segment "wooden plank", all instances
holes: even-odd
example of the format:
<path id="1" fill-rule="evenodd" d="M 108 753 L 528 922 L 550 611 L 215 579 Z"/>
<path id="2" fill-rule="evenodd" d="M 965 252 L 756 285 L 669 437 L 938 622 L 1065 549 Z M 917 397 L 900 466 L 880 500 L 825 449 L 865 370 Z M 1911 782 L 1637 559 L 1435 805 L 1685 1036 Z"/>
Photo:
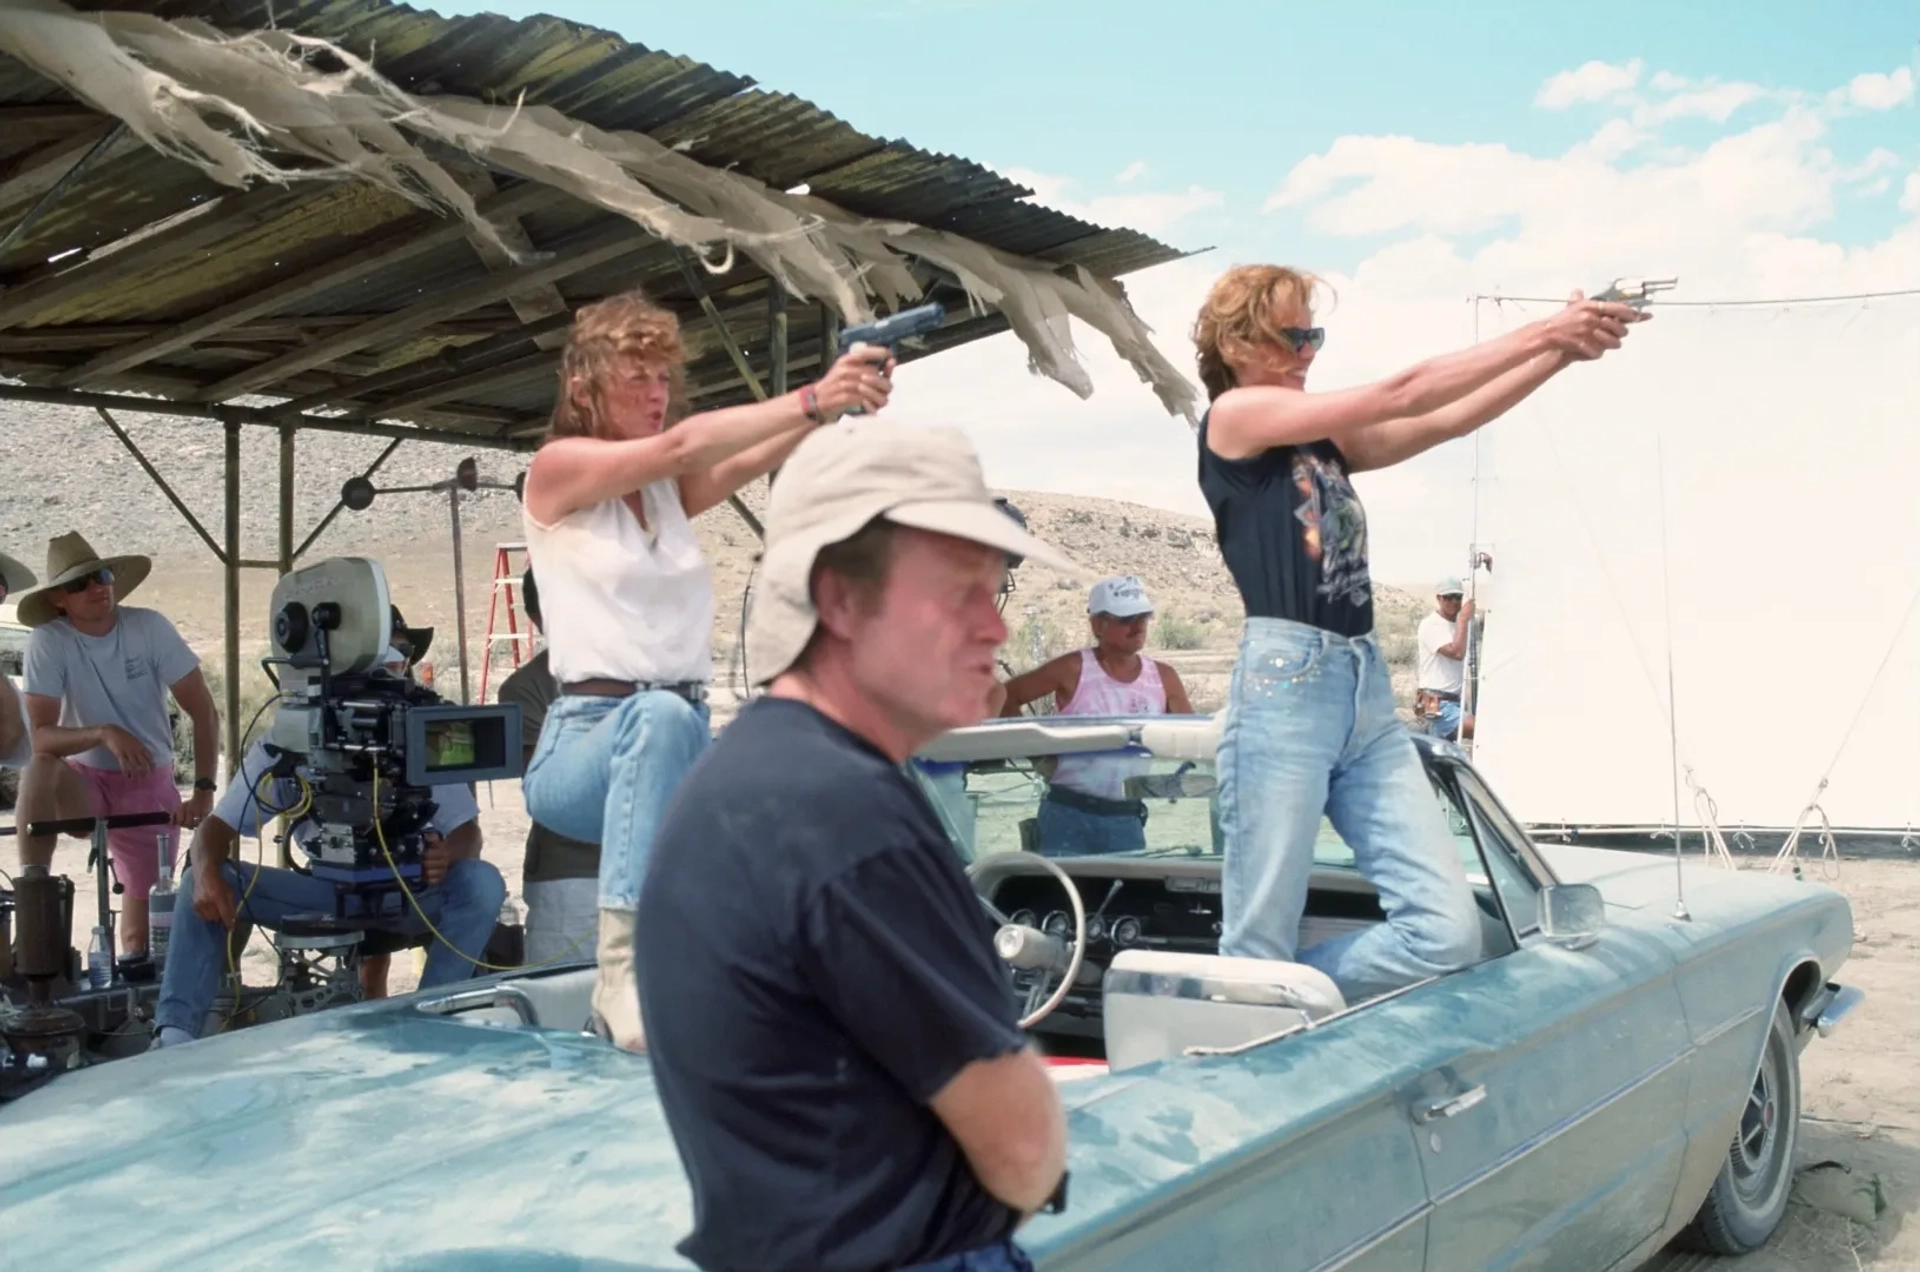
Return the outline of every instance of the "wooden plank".
<path id="1" fill-rule="evenodd" d="M 550 282 L 507 296 L 507 302 L 522 325 L 531 325 L 570 311 L 570 307 L 556 286 Z M 490 272 L 498 273 L 515 268 L 515 262 L 498 243 L 477 234 L 469 234 L 466 240 Z M 536 255 L 538 250 L 517 217 L 492 218 L 501 241 L 526 256 Z M 482 168 L 463 176 L 462 184 L 477 201 L 496 194 L 497 187 L 491 175 Z M 567 333 L 562 329 L 548 331 L 536 338 L 537 348 L 556 349 L 565 343 Z"/>
<path id="2" fill-rule="evenodd" d="M 60 375 L 55 384 L 66 388 L 95 383 L 194 344 L 205 337 L 285 308 L 372 273 L 460 240 L 467 233 L 464 221 L 423 213 L 361 248 L 179 324 L 146 339 L 100 355 Z M 489 216 L 519 214 L 562 201 L 569 197 L 552 188 L 526 182 L 481 205 L 482 213 Z"/>
<path id="3" fill-rule="evenodd" d="M 0 173 L 0 216 L 14 209 L 24 210 L 56 185 L 113 127 L 113 121 L 100 119 L 97 123 L 18 157 Z"/>
<path id="4" fill-rule="evenodd" d="M 451 289 L 365 325 L 327 337 L 276 360 L 229 377 L 206 389 L 200 401 L 222 401 L 261 390 L 302 371 L 378 342 L 406 334 L 539 283 L 555 281 L 642 250 L 662 241 L 631 222 L 623 220 L 592 232 L 546 261 L 532 263 Z"/>
<path id="5" fill-rule="evenodd" d="M 12 140 L 51 138 L 67 135 L 103 120 L 101 113 L 80 103 L 0 106 L 0 134 Z"/>
<path id="6" fill-rule="evenodd" d="M 523 380 L 535 374 L 551 374 L 558 362 L 557 351 L 541 350 L 530 355 L 458 376 L 446 378 L 385 400 L 378 400 L 347 413 L 349 418 L 376 418 L 404 413 L 410 410 L 450 401 L 463 394 L 476 392 Z"/>
<path id="7" fill-rule="evenodd" d="M 310 193 L 269 186 L 251 192 L 226 195 L 166 219 L 173 223 L 147 226 L 90 254 L 84 261 L 0 294 L 0 329 L 18 326 L 91 291 L 102 290 L 191 253 L 200 252 L 222 239 L 244 233 L 279 216 L 306 199 Z"/>

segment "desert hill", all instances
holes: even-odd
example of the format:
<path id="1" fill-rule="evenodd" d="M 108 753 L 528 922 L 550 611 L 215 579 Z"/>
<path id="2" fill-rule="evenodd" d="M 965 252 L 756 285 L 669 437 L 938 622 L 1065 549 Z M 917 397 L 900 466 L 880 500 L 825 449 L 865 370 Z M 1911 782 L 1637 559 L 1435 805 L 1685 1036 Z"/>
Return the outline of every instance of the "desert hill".
<path id="1" fill-rule="evenodd" d="M 215 676 L 222 670 L 222 574 L 210 550 L 92 411 L 0 403 L 7 472 L 0 490 L 0 547 L 39 570 L 49 536 L 78 528 L 100 553 L 145 552 L 157 567 L 134 601 L 161 609 L 176 622 Z M 1159 656 L 1179 665 L 1201 711 L 1220 706 L 1242 614 L 1206 520 L 1105 498 L 1008 490 L 1034 530 L 1095 572 L 1139 574 L 1160 607 L 1154 640 Z M 438 629 L 430 656 L 442 692 L 459 693 L 450 521 L 446 495 L 423 492 L 383 495 L 365 512 L 342 511 L 304 557 L 368 554 L 383 562 L 394 597 L 412 623 Z M 222 430 L 217 424 L 154 415 L 117 415 L 123 428 L 218 543 L 223 539 Z M 1019 570 L 1006 612 L 1011 635 L 1003 657 L 1014 670 L 1076 646 L 1085 635 L 1085 590 L 1030 563 Z M 741 600 L 759 541 L 729 508 L 702 516 L 696 526 L 713 563 L 719 607 L 715 636 L 716 708 L 724 717 L 743 685 L 736 662 Z M 463 547 L 472 690 L 476 696 L 497 544 L 520 537 L 518 504 L 510 490 L 481 490 L 462 499 Z M 294 537 L 297 545 L 333 507 L 342 482 L 369 467 L 387 446 L 385 439 L 303 431 L 298 437 Z M 275 555 L 279 436 L 268 428 L 242 427 L 241 556 L 265 560 Z M 482 480 L 509 483 L 524 465 L 524 456 L 409 440 L 372 475 L 377 487 L 422 486 L 450 479 L 459 460 L 475 454 Z M 241 644 L 248 698 L 265 691 L 255 660 L 264 651 L 271 570 L 243 572 Z M 1398 589 L 1382 587 L 1378 600 L 1382 635 L 1404 694 L 1411 667 L 1412 629 L 1427 602 Z M 756 512 L 764 503 L 764 484 L 745 497 Z"/>

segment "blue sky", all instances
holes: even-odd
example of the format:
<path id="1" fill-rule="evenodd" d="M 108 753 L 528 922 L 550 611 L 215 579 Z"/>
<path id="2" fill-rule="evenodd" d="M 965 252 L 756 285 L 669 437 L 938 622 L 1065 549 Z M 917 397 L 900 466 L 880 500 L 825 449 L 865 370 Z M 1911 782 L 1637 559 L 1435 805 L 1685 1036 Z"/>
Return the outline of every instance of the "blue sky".
<path id="1" fill-rule="evenodd" d="M 1157 190 L 1218 190 L 1224 203 L 1185 219 L 1169 237 L 1184 248 L 1273 249 L 1277 239 L 1331 267 L 1352 266 L 1371 241 L 1328 241 L 1258 214 L 1260 205 L 1291 164 L 1349 134 L 1410 134 L 1432 143 L 1499 142 L 1530 154 L 1558 154 L 1590 130 L 1592 110 L 1544 111 L 1530 105 L 1548 75 L 1594 60 L 1622 65 L 1633 59 L 1686 77 L 1785 88 L 1840 85 L 1863 69 L 1911 65 L 1920 35 L 1920 7 L 1911 0 L 1845 0 L 1828 8 L 1784 0 L 1637 0 L 1578 8 L 1520 0 L 1282 5 L 1260 0 L 1172 5 L 1138 0 L 900 0 L 892 5 L 815 0 L 803 5 L 734 0 L 724 6 L 633 4 L 625 0 L 440 5 L 448 13 L 550 14 L 612 30 L 631 40 L 697 59 L 814 101 L 864 130 L 1006 168 L 1029 169 L 1070 178 L 1086 196 L 1117 191 L 1116 175 L 1142 161 Z M 1920 156 L 1920 127 L 1911 108 L 1852 121 L 1835 142 L 1862 155 L 1878 145 Z M 1860 233 L 1883 232 L 1895 215 L 1897 191 L 1876 206 L 1848 210 Z"/>
<path id="2" fill-rule="evenodd" d="M 1678 274 L 1693 300 L 1920 287 L 1920 111 L 1914 91 L 1920 8 L 1913 0 L 1849 0 L 1826 7 L 1769 0 L 1627 1 L 1586 9 L 1513 0 L 1311 5 L 970 0 L 647 6 L 609 0 L 496 1 L 484 6 L 440 5 L 441 12 L 552 12 L 806 96 L 864 130 L 978 160 L 1034 187 L 1041 201 L 1102 223 L 1128 225 L 1205 255 L 1129 277 L 1129 295 L 1176 366 L 1192 366 L 1183 333 L 1213 276 L 1235 261 L 1278 260 L 1332 275 L 1338 294 L 1315 385 L 1358 383 L 1469 342 L 1476 328 L 1470 294 L 1557 295 L 1628 273 Z M 1005 335 L 902 369 L 895 414 L 967 428 L 997 486 L 1102 495 L 1200 514 L 1190 431 L 1166 414 L 1097 336 L 1078 344 L 1097 391 L 1087 401 L 1027 373 L 1025 351 Z M 1503 421 L 1480 439 L 1452 443 L 1398 469 L 1363 476 L 1377 577 L 1404 582 L 1457 571 L 1482 512 L 1474 476 Z M 1549 385 L 1537 398 L 1622 391 L 1635 364 L 1613 359 Z M 1537 313 L 1478 307 L 1482 330 Z M 1740 365 L 1737 346 L 1712 346 L 1708 325 L 1702 355 Z"/>

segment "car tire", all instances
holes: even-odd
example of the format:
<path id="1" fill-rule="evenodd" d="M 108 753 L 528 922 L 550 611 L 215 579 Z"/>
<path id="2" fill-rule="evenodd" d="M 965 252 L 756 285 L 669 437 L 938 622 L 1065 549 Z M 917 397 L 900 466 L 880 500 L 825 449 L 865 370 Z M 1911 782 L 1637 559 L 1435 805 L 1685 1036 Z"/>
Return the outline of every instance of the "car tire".
<path id="1" fill-rule="evenodd" d="M 1746 1254 L 1765 1244 L 1784 1218 L 1793 1181 L 1793 1166 L 1798 1144 L 1801 1086 L 1792 1013 L 1784 1001 L 1777 1004 L 1759 1067 L 1744 1102 L 1732 1145 L 1710 1191 L 1682 1240 L 1694 1248 L 1726 1257 Z"/>

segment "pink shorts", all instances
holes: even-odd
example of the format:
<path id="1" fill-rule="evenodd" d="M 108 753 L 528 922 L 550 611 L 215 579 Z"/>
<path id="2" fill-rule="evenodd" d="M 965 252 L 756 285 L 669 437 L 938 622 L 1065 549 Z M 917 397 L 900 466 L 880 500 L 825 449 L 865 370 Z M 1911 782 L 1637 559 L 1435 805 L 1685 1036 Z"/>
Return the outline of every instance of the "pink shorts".
<path id="1" fill-rule="evenodd" d="M 68 759 L 67 764 L 90 785 L 95 815 L 109 816 L 163 811 L 171 814 L 183 803 L 174 781 L 171 764 L 154 768 L 142 777 L 130 778 L 116 770 L 101 770 Z M 159 840 L 164 837 L 168 863 L 176 861 L 179 827 L 169 824 L 112 829 L 108 833 L 109 855 L 114 875 L 126 889 L 125 896 L 145 899 L 158 876 Z"/>

